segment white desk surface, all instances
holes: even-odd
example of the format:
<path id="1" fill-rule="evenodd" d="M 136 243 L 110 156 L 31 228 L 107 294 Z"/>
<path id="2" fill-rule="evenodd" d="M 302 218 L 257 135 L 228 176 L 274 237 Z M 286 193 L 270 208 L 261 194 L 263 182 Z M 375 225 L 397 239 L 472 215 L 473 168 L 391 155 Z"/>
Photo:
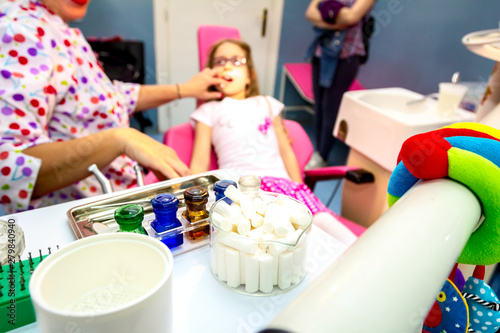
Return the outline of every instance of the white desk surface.
<path id="1" fill-rule="evenodd" d="M 308 273 L 302 282 L 295 288 L 281 295 L 260 297 L 248 296 L 237 293 L 223 286 L 212 276 L 209 266 L 209 245 L 199 249 L 174 257 L 173 282 L 173 332 L 179 333 L 190 332 L 242 332 L 246 333 L 255 332 L 266 327 L 287 305 L 345 251 L 346 246 L 318 228 L 313 226 L 309 239 L 308 254 L 306 265 Z M 45 255 L 49 246 L 54 251 L 57 245 L 61 247 L 76 239 L 65 213 L 73 207 L 101 199 L 114 194 L 108 194 L 100 197 L 89 198 L 12 215 L 6 215 L 1 219 L 16 218 L 25 233 L 26 248 L 22 257 L 27 258 L 28 251 L 35 255 L 41 248 Z M 39 332 L 36 323 L 28 325 L 11 331 L 16 333 L 23 332 Z"/>

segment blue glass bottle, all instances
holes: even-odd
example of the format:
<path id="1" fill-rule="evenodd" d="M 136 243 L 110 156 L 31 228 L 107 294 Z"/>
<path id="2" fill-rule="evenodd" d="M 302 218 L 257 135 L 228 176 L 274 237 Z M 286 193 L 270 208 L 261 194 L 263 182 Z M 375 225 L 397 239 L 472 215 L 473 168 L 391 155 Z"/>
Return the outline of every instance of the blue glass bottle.
<path id="1" fill-rule="evenodd" d="M 224 191 L 231 185 L 238 187 L 236 183 L 236 182 L 229 180 L 220 180 L 214 184 L 214 190 L 216 198 L 216 201 L 220 200 L 221 198 L 225 197 Z M 227 198 L 223 200 L 230 205 L 234 202 L 231 199 Z"/>
<path id="2" fill-rule="evenodd" d="M 151 227 L 156 231 L 157 235 L 170 230 L 173 231 L 164 235 L 160 235 L 160 240 L 170 248 L 172 248 L 183 244 L 184 239 L 183 238 L 182 225 L 178 219 L 177 216 L 178 205 L 179 201 L 175 195 L 166 193 L 158 195 L 151 200 L 153 211 L 155 218 L 151 223 Z M 177 228 L 177 230 L 172 230 Z"/>

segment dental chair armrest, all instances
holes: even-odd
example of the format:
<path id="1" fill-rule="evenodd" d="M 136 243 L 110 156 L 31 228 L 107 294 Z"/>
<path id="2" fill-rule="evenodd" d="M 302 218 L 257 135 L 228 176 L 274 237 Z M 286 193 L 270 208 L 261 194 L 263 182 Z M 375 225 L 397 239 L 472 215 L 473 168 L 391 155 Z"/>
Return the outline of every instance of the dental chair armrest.
<path id="1" fill-rule="evenodd" d="M 312 169 L 305 171 L 305 175 L 304 180 L 305 183 L 312 191 L 317 181 L 345 178 L 356 183 L 366 183 L 374 181 L 374 176 L 370 172 L 355 166 L 331 166 L 327 167 Z"/>
<path id="2" fill-rule="evenodd" d="M 367 170 L 358 168 L 359 169 L 356 169 L 350 170 L 346 172 L 346 179 L 353 182 L 357 184 L 372 183 L 376 180 L 373 174 Z"/>

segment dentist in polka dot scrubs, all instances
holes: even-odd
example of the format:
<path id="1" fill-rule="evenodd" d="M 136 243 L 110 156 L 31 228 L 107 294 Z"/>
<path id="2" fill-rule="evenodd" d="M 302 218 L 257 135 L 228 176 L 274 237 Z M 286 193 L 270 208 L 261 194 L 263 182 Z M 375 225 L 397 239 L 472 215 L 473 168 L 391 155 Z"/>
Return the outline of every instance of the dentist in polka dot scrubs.
<path id="1" fill-rule="evenodd" d="M 91 48 L 79 30 L 68 27 L 67 22 L 84 17 L 90 0 L 0 0 L 0 202 L 3 213 L 11 213 L 95 195 L 102 193 L 99 183 L 86 169 L 95 163 L 112 183 L 115 190 L 125 189 L 136 184 L 136 177 L 133 169 L 134 161 L 151 170 L 161 179 L 188 175 L 190 171 L 179 159 L 173 150 L 142 133 L 129 127 L 129 118 L 132 113 L 153 108 L 180 97 L 193 97 L 203 99 L 219 98 L 220 92 L 208 92 L 208 86 L 220 84 L 221 79 L 214 78 L 214 70 L 204 70 L 185 83 L 177 85 L 141 85 L 119 82 L 111 82 L 98 63 Z"/>

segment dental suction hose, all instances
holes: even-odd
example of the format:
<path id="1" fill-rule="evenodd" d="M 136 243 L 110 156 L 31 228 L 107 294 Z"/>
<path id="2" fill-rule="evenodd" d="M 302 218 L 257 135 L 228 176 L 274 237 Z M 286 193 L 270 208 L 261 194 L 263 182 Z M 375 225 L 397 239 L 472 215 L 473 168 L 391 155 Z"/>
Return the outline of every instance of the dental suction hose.
<path id="1" fill-rule="evenodd" d="M 276 329 L 297 333 L 347 332 L 351 333 L 382 332 L 420 332 L 424 320 L 443 284 L 481 217 L 481 205 L 474 193 L 460 183 L 450 179 L 443 178 L 418 182 L 364 233 L 342 256 L 305 290 L 281 313 L 274 319 L 265 332 L 271 332 Z"/>

